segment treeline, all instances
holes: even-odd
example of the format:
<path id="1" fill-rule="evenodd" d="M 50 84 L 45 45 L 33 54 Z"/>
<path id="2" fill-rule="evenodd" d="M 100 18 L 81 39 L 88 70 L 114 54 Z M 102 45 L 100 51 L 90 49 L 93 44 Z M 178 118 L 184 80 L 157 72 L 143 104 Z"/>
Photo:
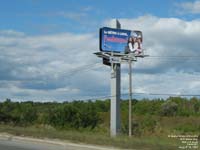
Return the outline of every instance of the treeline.
<path id="1" fill-rule="evenodd" d="M 100 120 L 99 113 L 98 115 L 98 110 L 95 104 L 97 104 L 90 101 L 88 102 L 79 101 L 69 102 L 58 103 L 54 102 L 50 102 L 44 103 L 28 101 L 26 102 L 13 102 L 9 99 L 8 98 L 5 102 L 1 102 L 0 105 L 0 122 L 3 123 L 7 123 L 15 125 L 24 126 L 26 126 L 36 124 L 47 124 L 57 128 L 90 128 L 92 129 L 96 127 Z M 99 108 L 104 109 L 104 108 L 99 107 Z"/>
<path id="2" fill-rule="evenodd" d="M 152 115 L 167 116 L 199 116 L 200 114 L 200 99 L 194 97 L 190 99 L 183 98 L 179 97 L 171 97 L 165 100 L 161 99 L 152 100 L 144 99 L 141 101 L 137 101 L 135 102 L 134 111 L 136 114 L 143 115 L 148 114 Z"/>
<path id="3" fill-rule="evenodd" d="M 0 123 L 16 125 L 21 126 L 26 126 L 38 124 L 49 125 L 56 128 L 63 129 L 67 129 L 71 128 L 78 129 L 86 128 L 93 129 L 98 126 L 104 124 L 109 124 L 110 100 L 106 100 L 86 101 L 78 101 L 58 103 L 56 102 L 34 102 L 30 101 L 24 102 L 12 102 L 9 98 L 3 102 L 0 103 Z M 193 116 L 200 116 L 200 99 L 194 98 L 189 99 L 177 97 L 171 97 L 165 100 L 161 99 L 149 100 L 150 99 L 137 100 L 133 100 L 133 111 L 134 115 L 142 116 L 146 116 L 150 115 L 155 116 L 168 116 L 166 117 L 175 116 L 186 116 L 184 117 Z M 127 120 L 128 104 L 128 100 L 121 100 L 121 110 L 122 118 L 126 118 L 124 119 Z M 147 127 L 149 124 L 149 122 L 147 122 Z M 153 123 L 150 121 L 150 125 Z"/>

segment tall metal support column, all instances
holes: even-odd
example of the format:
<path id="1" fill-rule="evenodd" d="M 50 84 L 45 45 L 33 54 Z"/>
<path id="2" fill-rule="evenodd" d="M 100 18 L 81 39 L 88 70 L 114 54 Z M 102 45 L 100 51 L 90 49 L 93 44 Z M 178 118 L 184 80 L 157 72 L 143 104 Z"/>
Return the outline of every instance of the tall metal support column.
<path id="1" fill-rule="evenodd" d="M 111 79 L 111 106 L 110 111 L 111 109 L 110 116 L 110 132 L 111 136 L 116 136 L 120 131 L 120 64 L 112 64 Z"/>
<path id="2" fill-rule="evenodd" d="M 110 135 L 112 136 L 116 136 L 120 131 L 120 98 L 121 94 L 120 90 L 121 90 L 120 86 L 121 78 L 121 68 L 120 64 L 114 63 L 112 63 L 111 66 L 111 96 L 110 113 Z M 121 27 L 121 26 L 118 20 L 116 22 L 116 28 L 120 29 Z"/>
<path id="3" fill-rule="evenodd" d="M 133 61 L 129 60 L 129 137 L 133 136 L 132 135 L 132 62 Z"/>

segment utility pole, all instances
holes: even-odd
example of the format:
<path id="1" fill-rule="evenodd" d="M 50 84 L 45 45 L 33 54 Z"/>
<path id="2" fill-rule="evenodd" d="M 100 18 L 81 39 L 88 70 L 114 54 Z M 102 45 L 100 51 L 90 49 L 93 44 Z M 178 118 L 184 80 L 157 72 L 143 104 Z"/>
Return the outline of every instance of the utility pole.
<path id="1" fill-rule="evenodd" d="M 133 136 L 132 135 L 132 62 L 130 57 L 129 64 L 129 137 Z"/>

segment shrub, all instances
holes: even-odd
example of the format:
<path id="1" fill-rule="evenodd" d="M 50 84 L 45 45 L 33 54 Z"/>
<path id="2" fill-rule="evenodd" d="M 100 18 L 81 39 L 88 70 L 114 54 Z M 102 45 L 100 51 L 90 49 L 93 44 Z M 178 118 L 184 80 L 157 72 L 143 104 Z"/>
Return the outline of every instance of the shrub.
<path id="1" fill-rule="evenodd" d="M 175 116 L 177 113 L 178 109 L 178 105 L 174 102 L 170 101 L 167 101 L 161 105 L 160 115 L 161 114 L 163 116 Z"/>

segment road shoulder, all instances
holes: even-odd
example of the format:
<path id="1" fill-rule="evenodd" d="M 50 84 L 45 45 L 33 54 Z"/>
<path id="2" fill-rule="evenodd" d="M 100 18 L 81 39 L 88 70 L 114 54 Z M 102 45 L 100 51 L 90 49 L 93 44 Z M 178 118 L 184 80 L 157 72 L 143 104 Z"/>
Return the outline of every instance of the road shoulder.
<path id="1" fill-rule="evenodd" d="M 6 133 L 0 133 L 0 140 L 15 141 L 23 141 L 39 143 L 44 143 L 49 144 L 58 145 L 66 147 L 67 146 L 71 146 L 79 148 L 93 149 L 96 150 L 121 150 L 113 147 L 108 147 L 102 146 L 92 145 L 81 143 L 73 143 L 69 141 L 57 139 L 53 139 L 43 138 L 45 139 L 37 138 L 38 139 L 30 137 L 16 136 Z M 124 148 L 123 150 L 125 150 Z"/>

